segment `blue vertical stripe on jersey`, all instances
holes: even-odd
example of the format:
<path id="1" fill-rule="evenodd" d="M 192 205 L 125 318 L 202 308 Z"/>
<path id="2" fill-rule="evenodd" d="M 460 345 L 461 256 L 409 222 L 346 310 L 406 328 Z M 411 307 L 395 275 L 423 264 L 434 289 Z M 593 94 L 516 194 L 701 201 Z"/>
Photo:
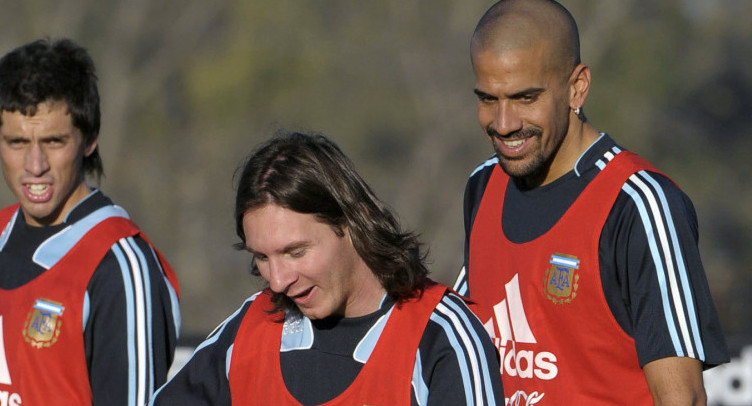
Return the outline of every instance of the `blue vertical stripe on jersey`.
<path id="1" fill-rule="evenodd" d="M 472 345 L 468 347 L 468 351 L 473 350 L 473 354 L 469 355 L 475 355 L 480 362 L 480 369 L 475 378 L 477 382 L 482 382 L 485 389 L 478 393 L 479 397 L 485 395 L 486 401 L 489 405 L 494 403 L 494 395 L 491 382 L 491 373 L 493 373 L 489 368 L 487 359 L 484 352 L 482 342 L 477 330 L 473 326 L 470 317 L 476 320 L 479 326 L 483 326 L 479 319 L 465 307 L 464 309 L 455 302 L 455 300 L 463 300 L 453 295 L 444 298 L 437 308 L 437 310 L 452 318 L 460 331 L 464 331 L 472 340 Z M 485 330 L 481 330 L 483 334 L 487 334 Z M 451 313 L 446 310 L 451 309 Z"/>
<path id="2" fill-rule="evenodd" d="M 460 342 L 457 336 L 457 332 L 454 327 L 448 321 L 435 312 L 429 318 L 444 329 L 448 340 L 453 348 L 456 355 L 459 367 L 461 373 L 465 397 L 466 401 L 464 405 L 471 406 L 475 405 L 473 374 L 469 371 L 467 356 L 464 347 Z"/>
<path id="3" fill-rule="evenodd" d="M 128 404 L 135 404 L 136 396 L 136 378 L 132 372 L 136 363 L 135 347 L 136 345 L 132 338 L 135 333 L 135 310 L 133 286 L 129 265 L 122 247 L 117 243 L 112 247 L 112 251 L 120 267 L 122 276 L 123 277 L 126 303 L 126 317 L 127 323 L 126 327 L 127 337 L 127 355 L 129 367 L 128 380 Z"/>
<path id="4" fill-rule="evenodd" d="M 635 203 L 643 223 L 646 234 L 649 247 L 656 269 L 656 274 L 658 279 L 664 311 L 664 315 L 672 342 L 677 356 L 684 356 L 685 354 L 680 341 L 678 331 L 674 320 L 672 307 L 670 301 L 664 265 L 659 252 L 658 245 L 650 216 L 647 207 L 640 194 L 626 182 L 622 188 L 632 199 Z"/>
<path id="5" fill-rule="evenodd" d="M 226 352 L 225 361 L 225 373 L 228 380 L 229 382 L 229 375 L 232 357 L 232 356 L 234 349 L 234 341 L 228 348 Z"/>
<path id="6" fill-rule="evenodd" d="M 423 379 L 422 358 L 421 360 L 420 350 L 416 350 L 416 359 L 413 372 L 412 383 L 413 392 L 418 406 L 423 406 L 427 405 L 429 393 L 429 389 Z"/>
<path id="7" fill-rule="evenodd" d="M 146 321 L 145 317 L 147 312 L 146 306 L 147 302 L 145 295 L 143 270 L 136 254 L 130 245 L 127 240 L 120 240 L 119 244 L 123 249 L 129 261 L 133 284 L 132 284 L 135 309 L 135 335 L 133 338 L 135 342 L 135 383 L 136 405 L 144 405 L 148 399 L 146 395 L 147 381 L 146 371 L 147 367 L 147 334 L 148 336 Z"/>
<path id="8" fill-rule="evenodd" d="M 463 266 L 461 269 L 453 288 L 456 292 L 463 296 L 467 296 L 468 292 L 468 280 L 467 276 L 466 267 Z"/>
<path id="9" fill-rule="evenodd" d="M 696 357 L 691 340 L 689 329 L 687 325 L 687 315 L 685 309 L 685 304 L 680 290 L 674 265 L 675 258 L 671 250 L 671 245 L 668 239 L 668 234 L 664 220 L 665 217 L 661 210 L 654 192 L 648 186 L 642 178 L 638 175 L 632 175 L 630 179 L 644 194 L 648 203 L 653 216 L 655 227 L 659 239 L 657 244 L 661 249 L 664 260 L 664 269 L 668 277 L 669 285 L 675 313 L 677 318 L 683 343 L 686 351 L 690 357 Z"/>
<path id="10" fill-rule="evenodd" d="M 690 323 L 692 338 L 700 360 L 705 361 L 704 347 L 699 332 L 699 324 L 685 262 L 678 238 L 677 233 L 665 194 L 656 180 L 646 172 L 643 171 L 639 174 L 652 185 L 658 196 L 667 224 L 675 260 L 681 284 L 681 288 L 686 306 L 687 312 L 687 317 Z M 692 340 L 687 339 L 687 347 L 691 349 Z"/>
<path id="11" fill-rule="evenodd" d="M 141 405 L 145 403 L 150 395 L 154 390 L 154 379 L 153 334 L 153 311 L 151 278 L 149 265 L 143 251 L 133 237 L 128 237 L 127 241 L 130 247 L 136 255 L 141 273 L 141 279 L 143 284 L 145 317 L 145 343 L 146 341 L 145 351 L 146 361 L 143 366 L 144 375 L 144 379 L 141 383 L 144 388 L 146 398 Z"/>
<path id="12" fill-rule="evenodd" d="M 84 332 L 88 323 L 88 320 L 90 316 L 90 298 L 88 290 L 85 293 L 82 314 L 82 322 L 83 326 L 82 332 Z"/>
<path id="13" fill-rule="evenodd" d="M 165 272 L 161 263 L 153 247 L 149 244 L 149 248 L 153 259 L 161 273 L 169 294 L 171 306 L 172 318 L 174 324 L 176 335 L 179 339 L 182 325 L 182 319 L 179 304 L 179 298 L 175 289 Z"/>

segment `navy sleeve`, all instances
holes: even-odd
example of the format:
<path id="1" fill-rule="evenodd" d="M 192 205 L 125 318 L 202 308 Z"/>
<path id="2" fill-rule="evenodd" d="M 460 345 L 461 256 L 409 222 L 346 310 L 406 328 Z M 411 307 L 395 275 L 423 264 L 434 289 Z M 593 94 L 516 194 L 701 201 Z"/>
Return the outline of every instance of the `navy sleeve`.
<path id="1" fill-rule="evenodd" d="M 469 256 L 469 248 L 471 232 L 475 218 L 487 184 L 495 166 L 498 162 L 498 158 L 492 157 L 475 169 L 469 178 L 465 188 L 463 206 L 465 239 L 464 248 L 464 258 L 463 265 L 452 288 L 463 296 L 469 297 L 470 293 L 468 283 Z"/>
<path id="2" fill-rule="evenodd" d="M 157 405 L 206 406 L 214 405 L 216 406 L 231 405 L 231 394 L 229 380 L 230 357 L 232 353 L 232 349 L 240 324 L 252 302 L 252 298 L 244 303 L 238 310 L 212 332 L 203 343 L 198 346 L 189 360 L 178 373 L 156 392 L 149 406 Z"/>
<path id="3" fill-rule="evenodd" d="M 119 240 L 104 257 L 94 274 L 87 290 L 84 318 L 84 335 L 87 362 L 93 396 L 93 405 L 98 406 L 126 405 L 133 406 L 145 404 L 155 389 L 164 383 L 172 360 L 179 331 L 180 313 L 176 292 L 166 278 L 151 246 L 139 237 L 130 237 Z"/>
<path id="4" fill-rule="evenodd" d="M 418 357 L 421 371 L 415 371 L 422 379 L 413 378 L 414 394 L 413 404 L 428 405 L 504 405 L 504 397 L 499 364 L 498 354 L 488 334 L 479 320 L 466 305 L 464 301 L 454 294 L 447 294 L 433 312 L 420 343 Z"/>
<path id="5" fill-rule="evenodd" d="M 601 236 L 600 255 L 602 278 L 605 295 L 615 317 L 625 331 L 635 339 L 641 366 L 664 357 L 691 357 L 701 360 L 706 368 L 728 361 L 729 357 L 720 325 L 707 282 L 698 247 L 698 234 L 696 213 L 690 200 L 670 179 L 658 174 L 642 171 L 632 176 L 625 184 L 610 214 Z"/>

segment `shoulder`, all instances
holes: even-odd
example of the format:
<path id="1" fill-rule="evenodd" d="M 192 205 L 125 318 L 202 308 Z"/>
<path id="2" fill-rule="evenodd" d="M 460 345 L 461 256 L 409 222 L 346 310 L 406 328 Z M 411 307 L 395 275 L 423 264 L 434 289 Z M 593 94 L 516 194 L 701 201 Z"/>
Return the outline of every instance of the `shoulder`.
<path id="1" fill-rule="evenodd" d="M 229 371 L 230 355 L 240 327 L 249 309 L 258 295 L 258 293 L 245 300 L 242 305 L 215 328 L 195 349 L 191 357 L 183 368 L 194 373 L 204 370 L 218 370 Z"/>
<path id="2" fill-rule="evenodd" d="M 201 404 L 231 404 L 231 393 L 229 381 L 229 371 L 234 343 L 241 323 L 258 294 L 248 299 L 232 314 L 215 328 L 200 345 L 198 345 L 185 365 L 164 385 L 155 394 L 150 405 Z"/>
<path id="3" fill-rule="evenodd" d="M 152 246 L 137 235 L 132 237 L 124 237 L 116 240 L 102 259 L 98 266 L 94 277 L 102 277 L 115 276 L 122 277 L 122 272 L 127 272 L 142 271 L 151 272 L 160 270 L 159 263 L 157 260 Z"/>
<path id="4" fill-rule="evenodd" d="M 166 274 L 163 265 L 151 244 L 139 236 L 140 235 L 121 237 L 112 244 L 97 266 L 89 282 L 88 288 L 93 301 L 97 297 L 101 300 L 109 301 L 124 296 L 130 300 L 149 300 L 146 298 L 170 297 L 174 308 L 178 309 L 176 287 Z"/>
<path id="5" fill-rule="evenodd" d="M 488 334 L 480 321 L 462 297 L 453 292 L 446 292 L 433 311 L 421 344 L 421 348 L 426 344 L 443 346 L 452 351 L 456 351 L 457 347 L 474 348 L 483 347 L 486 342 L 490 343 Z"/>
<path id="6" fill-rule="evenodd" d="M 474 220 L 474 217 L 492 174 L 498 163 L 498 159 L 495 155 L 490 158 L 478 166 L 470 175 L 465 188 L 463 205 L 464 209 L 466 232 L 467 233 Z"/>
<path id="7" fill-rule="evenodd" d="M 622 221 L 638 220 L 646 226 L 660 226 L 663 222 L 671 229 L 676 222 L 687 223 L 695 233 L 697 220 L 695 209 L 689 196 L 681 190 L 678 185 L 662 173 L 644 170 L 636 173 L 629 177 L 621 187 L 621 191 L 615 203 L 609 221 Z"/>
<path id="8" fill-rule="evenodd" d="M 246 299 L 240 307 L 222 322 L 209 334 L 204 342 L 197 347 L 196 352 L 205 347 L 212 346 L 218 346 L 224 348 L 231 346 L 234 341 L 240 326 L 247 314 L 251 306 L 262 292 L 257 293 Z"/>
<path id="9" fill-rule="evenodd" d="M 18 209 L 21 205 L 17 203 L 14 204 L 1 209 L 0 212 L 0 219 L 10 218 Z"/>
<path id="10" fill-rule="evenodd" d="M 469 308 L 463 298 L 452 292 L 447 292 L 434 310 L 419 346 L 420 374 L 423 381 L 414 386 L 425 388 L 423 392 L 430 392 L 432 396 L 438 396 L 448 404 L 492 404 L 504 398 L 501 380 L 498 353 L 481 322 Z"/>
<path id="11" fill-rule="evenodd" d="M 469 175 L 467 185 L 467 189 L 473 190 L 480 188 L 484 188 L 499 161 L 497 157 L 494 155 L 476 167 Z"/>

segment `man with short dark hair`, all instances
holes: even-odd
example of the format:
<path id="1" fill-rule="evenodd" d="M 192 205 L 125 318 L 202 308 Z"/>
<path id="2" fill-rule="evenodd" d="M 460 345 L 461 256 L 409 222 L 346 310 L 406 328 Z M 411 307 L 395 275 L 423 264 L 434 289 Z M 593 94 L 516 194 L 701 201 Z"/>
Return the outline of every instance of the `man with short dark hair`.
<path id="1" fill-rule="evenodd" d="M 68 39 L 54 41 L 43 39 L 21 46 L 0 58 L 0 153 L 5 181 L 19 203 L 0 211 L 0 392 L 9 405 L 144 405 L 155 388 L 165 382 L 179 331 L 178 283 L 174 271 L 123 210 L 101 192 L 86 185 L 87 173 L 99 180 L 104 170 L 97 148 L 100 119 L 99 99 L 94 64 L 86 50 Z"/>
<path id="2" fill-rule="evenodd" d="M 269 288 L 251 297 L 201 344 L 183 369 L 154 395 L 153 405 L 454 405 L 502 405 L 503 391 L 497 355 L 487 332 L 462 298 L 429 279 L 417 235 L 402 231 L 394 215 L 374 194 L 339 148 L 325 136 L 295 133 L 275 137 L 255 150 L 243 167 L 237 189 L 235 216 L 239 247 L 253 254 L 252 272 L 267 280 Z"/>
<path id="3" fill-rule="evenodd" d="M 476 78 L 479 120 L 496 153 L 470 175 L 465 196 L 466 258 L 456 289 L 480 303 L 482 320 L 496 337 L 501 354 L 504 386 L 510 404 L 572 405 L 635 404 L 704 404 L 705 398 L 701 370 L 729 361 L 728 354 L 697 248 L 697 221 L 691 201 L 668 177 L 588 123 L 583 110 L 590 86 L 590 69 L 580 61 L 578 28 L 569 11 L 553 0 L 502 0 L 492 6 L 480 20 L 472 37 L 471 56 Z"/>

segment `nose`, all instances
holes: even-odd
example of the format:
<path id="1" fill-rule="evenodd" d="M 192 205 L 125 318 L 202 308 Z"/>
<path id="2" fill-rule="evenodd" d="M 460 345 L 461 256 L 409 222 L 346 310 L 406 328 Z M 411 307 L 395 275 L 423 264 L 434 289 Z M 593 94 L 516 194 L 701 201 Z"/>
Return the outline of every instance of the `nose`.
<path id="1" fill-rule="evenodd" d="M 29 149 L 26 157 L 25 166 L 25 170 L 33 176 L 41 176 L 49 170 L 49 163 L 45 152 L 37 142 L 33 142 L 29 145 Z"/>
<path id="2" fill-rule="evenodd" d="M 270 258 L 268 264 L 268 282 L 272 291 L 276 293 L 285 293 L 289 288 L 297 279 L 296 273 L 289 264 L 285 264 L 284 261 Z"/>
<path id="3" fill-rule="evenodd" d="M 498 103 L 495 116 L 492 125 L 492 129 L 502 136 L 505 136 L 522 129 L 523 125 L 522 121 L 514 106 L 510 104 L 508 100 L 503 100 Z"/>

